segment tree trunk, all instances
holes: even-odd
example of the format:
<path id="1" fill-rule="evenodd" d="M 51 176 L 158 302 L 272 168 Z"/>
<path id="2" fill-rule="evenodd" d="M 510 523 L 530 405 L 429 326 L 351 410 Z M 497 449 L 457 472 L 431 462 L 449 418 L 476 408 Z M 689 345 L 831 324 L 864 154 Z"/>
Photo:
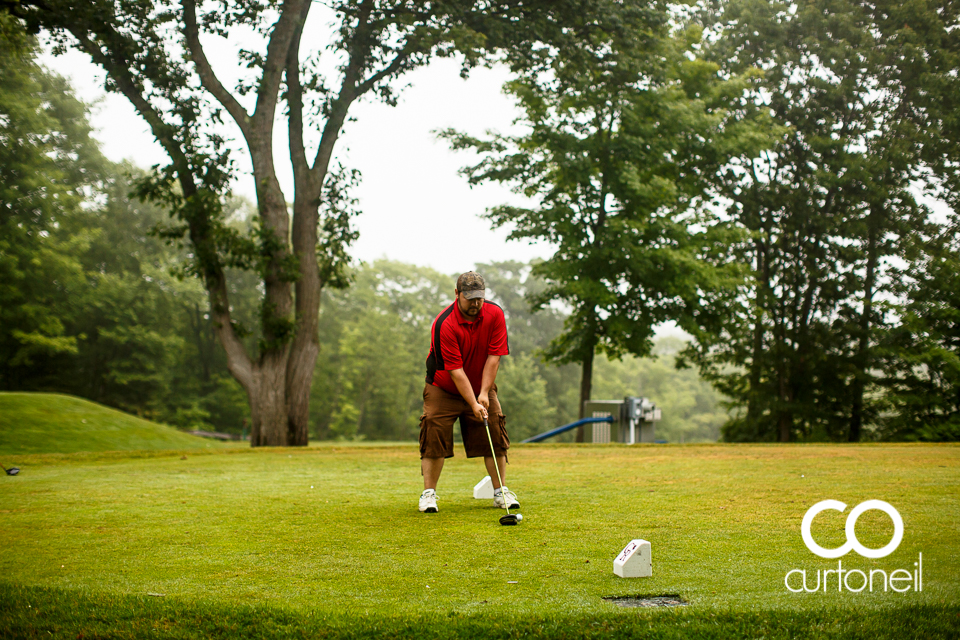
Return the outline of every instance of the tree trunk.
<path id="1" fill-rule="evenodd" d="M 594 355 L 594 348 L 592 343 L 590 349 L 585 353 L 582 365 L 582 370 L 580 390 L 580 399 L 578 416 L 580 420 L 585 417 L 585 402 L 591 400 L 592 376 L 592 370 Z M 583 425 L 577 428 L 575 441 L 578 443 L 584 442 L 585 432 Z"/>
<path id="2" fill-rule="evenodd" d="M 782 371 L 778 372 L 779 384 L 779 398 L 781 406 L 778 412 L 778 438 L 780 442 L 789 442 L 792 425 L 792 413 L 784 406 L 788 401 L 787 395 L 789 392 L 786 377 Z"/>
<path id="3" fill-rule="evenodd" d="M 317 226 L 318 214 L 317 200 L 310 202 L 304 197 L 299 196 L 294 205 L 293 235 L 292 240 L 294 254 L 298 257 L 300 278 L 295 284 L 295 296 L 297 327 L 287 367 L 287 421 L 288 441 L 291 446 L 308 446 L 309 402 L 313 374 L 319 350 L 319 339 L 318 335 L 320 299 L 323 284 L 320 279 L 316 251 L 318 240 Z M 301 183 L 306 182 L 312 194 L 318 190 L 309 177 L 301 176 Z"/>
<path id="4" fill-rule="evenodd" d="M 286 359 L 286 350 L 263 357 L 254 376 L 253 388 L 248 391 L 251 408 L 252 427 L 251 432 L 251 446 L 285 446 L 289 445 L 287 429 L 288 420 L 287 404 L 285 395 Z"/>
<path id="5" fill-rule="evenodd" d="M 755 312 L 755 323 L 753 335 L 753 354 L 750 368 L 747 415 L 747 422 L 751 425 L 755 425 L 759 422 L 760 406 L 759 400 L 762 365 L 764 328 L 762 323 L 763 313 L 759 306 Z"/>
<path id="6" fill-rule="evenodd" d="M 286 397 L 287 405 L 287 443 L 292 446 L 307 446 L 309 442 L 308 428 L 309 418 L 309 401 L 315 364 L 318 353 L 318 348 L 315 343 L 304 345 L 294 345 L 295 350 L 290 356 L 286 375 L 287 393 Z"/>
<path id="7" fill-rule="evenodd" d="M 761 382 L 764 365 L 764 338 L 766 331 L 764 324 L 765 309 L 770 300 L 770 257 L 767 250 L 770 245 L 770 235 L 765 233 L 754 241 L 754 249 L 756 253 L 756 276 L 759 280 L 756 290 L 756 307 L 754 312 L 755 322 L 753 334 L 752 357 L 749 376 L 749 384 L 747 414 L 747 422 L 756 433 L 760 433 L 761 417 L 764 404 L 761 400 Z M 758 213 L 758 229 L 764 229 L 763 224 Z"/>
<path id="8" fill-rule="evenodd" d="M 875 282 L 875 276 L 877 257 L 877 220 L 876 209 L 872 207 L 868 222 L 868 252 L 864 290 L 863 311 L 860 319 L 858 347 L 855 363 L 855 374 L 853 383 L 851 415 L 848 438 L 848 442 L 857 442 L 861 439 L 863 420 L 863 402 L 865 383 L 869 362 L 870 327 L 872 312 L 872 299 Z"/>
<path id="9" fill-rule="evenodd" d="M 208 330 L 208 324 L 204 319 L 199 304 L 195 303 L 192 307 L 188 306 L 184 307 L 190 322 L 190 327 L 193 333 L 194 342 L 197 349 L 199 364 L 201 368 L 201 379 L 205 385 L 209 385 L 211 378 L 210 370 L 211 356 L 205 334 Z"/>
<path id="10" fill-rule="evenodd" d="M 786 354 L 787 346 L 784 331 L 782 320 L 778 337 L 777 354 L 778 405 L 777 418 L 778 440 L 782 442 L 789 442 L 792 428 L 792 412 L 789 405 L 791 404 L 789 379 L 789 366 Z"/>

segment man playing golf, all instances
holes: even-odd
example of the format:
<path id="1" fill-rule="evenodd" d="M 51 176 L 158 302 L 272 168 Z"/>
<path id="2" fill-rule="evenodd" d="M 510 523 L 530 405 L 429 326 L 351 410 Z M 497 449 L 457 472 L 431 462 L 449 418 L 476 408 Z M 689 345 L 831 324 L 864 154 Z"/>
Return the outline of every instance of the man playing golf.
<path id="1" fill-rule="evenodd" d="M 509 442 L 495 384 L 500 357 L 509 353 L 504 312 L 497 304 L 485 301 L 485 284 L 482 276 L 474 272 L 466 272 L 457 279 L 455 301 L 437 316 L 431 328 L 431 347 L 427 361 L 426 383 L 423 395 L 424 409 L 421 417 L 419 440 L 424 489 L 419 500 L 419 511 L 429 513 L 438 512 L 436 486 L 446 458 L 453 457 L 453 423 L 459 418 L 463 443 L 468 458 L 483 457 L 486 468 L 494 486 L 494 505 L 501 508 L 520 508 L 516 495 L 501 485 Z M 488 418 L 489 438 L 484 423 Z"/>

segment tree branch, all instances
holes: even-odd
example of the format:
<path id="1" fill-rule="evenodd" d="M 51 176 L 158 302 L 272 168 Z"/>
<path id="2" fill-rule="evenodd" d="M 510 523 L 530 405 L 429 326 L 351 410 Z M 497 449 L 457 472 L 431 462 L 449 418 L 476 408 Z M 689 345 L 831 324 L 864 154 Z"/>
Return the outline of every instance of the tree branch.
<path id="1" fill-rule="evenodd" d="M 182 0 L 186 39 L 188 47 L 202 85 L 208 91 L 212 94 L 234 119 L 246 138 L 250 128 L 249 115 L 243 107 L 229 91 L 225 89 L 213 70 L 200 43 L 196 12 L 196 5 L 194 0 Z"/>
<path id="2" fill-rule="evenodd" d="M 304 3 L 300 18 L 296 25 L 287 56 L 285 75 L 287 87 L 287 101 L 289 108 L 288 122 L 289 130 L 289 145 L 295 180 L 295 193 L 299 193 L 302 185 L 306 184 L 310 176 L 304 141 L 303 112 L 303 88 L 300 80 L 299 53 L 303 27 L 310 9 L 311 3 Z"/>
<path id="3" fill-rule="evenodd" d="M 271 131 L 277 105 L 279 88 L 288 59 L 292 37 L 302 26 L 301 18 L 304 14 L 304 4 L 309 4 L 309 0 L 285 0 L 280 10 L 280 17 L 275 25 L 269 40 L 253 118 L 260 121 L 261 126 L 266 126 L 266 130 Z"/>
<path id="4" fill-rule="evenodd" d="M 409 47 L 399 53 L 389 65 L 362 82 L 358 87 L 357 96 L 362 95 L 374 87 L 376 83 L 396 73 L 401 70 L 404 63 L 408 60 L 414 49 L 413 47 Z"/>
<path id="5" fill-rule="evenodd" d="M 134 106 L 137 111 L 147 122 L 154 136 L 171 158 L 177 173 L 184 197 L 195 196 L 199 190 L 195 182 L 186 156 L 174 138 L 174 127 L 164 122 L 160 113 L 153 108 L 137 88 L 128 68 L 109 57 L 84 33 L 78 30 L 70 30 L 81 48 L 108 73 L 120 91 Z M 217 327 L 217 332 L 228 356 L 228 367 L 247 389 L 252 382 L 252 363 L 243 345 L 235 334 L 231 322 L 227 289 L 222 267 L 219 263 L 209 267 L 210 272 L 203 274 L 213 318 Z M 203 246 L 202 232 L 195 221 L 189 221 L 189 228 L 194 246 Z"/>
<path id="6" fill-rule="evenodd" d="M 333 148 L 345 120 L 350 104 L 359 97 L 371 89 L 380 81 L 402 70 L 404 64 L 413 53 L 414 48 L 408 48 L 398 54 L 388 66 L 371 76 L 360 84 L 356 84 L 356 79 L 359 69 L 351 69 L 355 64 L 352 56 L 333 110 L 325 126 L 311 172 L 316 180 L 324 174 L 332 156 Z"/>
<path id="7" fill-rule="evenodd" d="M 359 9 L 357 26 L 350 49 L 350 55 L 340 90 L 325 124 L 314 162 L 310 171 L 318 197 L 333 152 L 333 148 L 345 121 L 350 104 L 358 97 L 357 85 L 364 58 L 369 49 L 361 50 L 360 42 L 365 39 L 368 26 L 367 22 L 374 4 L 372 0 L 362 0 Z"/>
<path id="8" fill-rule="evenodd" d="M 185 196 L 193 195 L 197 190 L 186 156 L 173 137 L 174 126 L 164 122 L 162 116 L 139 91 L 128 69 L 107 56 L 86 34 L 78 30 L 69 30 L 83 50 L 107 72 L 119 90 L 133 105 L 138 113 L 146 120 L 155 138 L 163 147 L 172 161 L 182 182 Z"/>

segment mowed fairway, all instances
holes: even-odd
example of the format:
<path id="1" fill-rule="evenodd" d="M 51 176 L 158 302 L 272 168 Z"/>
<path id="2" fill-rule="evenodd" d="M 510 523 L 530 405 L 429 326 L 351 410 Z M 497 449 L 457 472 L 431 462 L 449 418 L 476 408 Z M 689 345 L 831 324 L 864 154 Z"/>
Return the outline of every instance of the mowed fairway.
<path id="1" fill-rule="evenodd" d="M 351 615 L 385 619 L 424 615 L 478 619 L 564 617 L 601 620 L 677 615 L 672 612 L 624 610 L 602 599 L 606 596 L 677 594 L 690 603 L 682 612 L 686 619 L 780 611 L 789 617 L 831 610 L 830 619 L 842 629 L 844 612 L 912 616 L 932 606 L 940 623 L 960 630 L 960 446 L 912 445 L 694 445 L 683 446 L 517 445 L 511 449 L 508 484 L 520 497 L 524 522 L 516 527 L 500 527 L 498 510 L 472 496 L 472 487 L 484 474 L 480 461 L 464 459 L 462 449 L 446 465 L 438 490 L 440 513 L 425 516 L 415 507 L 422 486 L 415 445 L 316 446 L 307 449 L 41 455 L 19 456 L 20 476 L 0 479 L 3 549 L 0 560 L 8 623 L 23 631 L 25 622 L 10 611 L 30 598 L 10 595 L 22 587 L 47 587 L 32 594 L 71 593 L 208 605 L 274 607 L 295 615 Z M 815 557 L 801 542 L 800 522 L 808 507 L 827 498 L 848 504 L 845 514 L 826 511 L 815 520 L 813 536 L 823 548 L 843 544 L 846 513 L 866 499 L 886 500 L 900 512 L 906 525 L 902 543 L 892 555 L 871 561 L 852 552 L 842 558 L 843 569 L 910 569 L 923 553 L 923 592 L 838 592 L 835 580 L 828 592 L 790 593 L 783 582 L 790 569 L 837 569 L 837 561 Z M 654 577 L 621 580 L 612 573 L 612 558 L 634 537 L 652 542 Z M 857 521 L 857 536 L 867 547 L 880 548 L 890 540 L 894 526 L 885 514 L 870 510 Z"/>

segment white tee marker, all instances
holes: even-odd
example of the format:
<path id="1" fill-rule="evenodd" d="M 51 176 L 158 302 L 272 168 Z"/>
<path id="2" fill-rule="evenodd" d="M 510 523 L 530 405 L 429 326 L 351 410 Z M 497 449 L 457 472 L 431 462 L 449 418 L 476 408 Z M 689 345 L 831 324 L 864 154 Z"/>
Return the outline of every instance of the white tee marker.
<path id="1" fill-rule="evenodd" d="M 494 490 L 490 476 L 485 476 L 479 483 L 474 486 L 473 495 L 475 499 L 493 499 L 494 495 Z"/>
<path id="2" fill-rule="evenodd" d="M 649 542 L 641 539 L 637 539 L 630 541 L 614 560 L 614 573 L 622 578 L 645 577 L 652 577 L 651 546 Z"/>

